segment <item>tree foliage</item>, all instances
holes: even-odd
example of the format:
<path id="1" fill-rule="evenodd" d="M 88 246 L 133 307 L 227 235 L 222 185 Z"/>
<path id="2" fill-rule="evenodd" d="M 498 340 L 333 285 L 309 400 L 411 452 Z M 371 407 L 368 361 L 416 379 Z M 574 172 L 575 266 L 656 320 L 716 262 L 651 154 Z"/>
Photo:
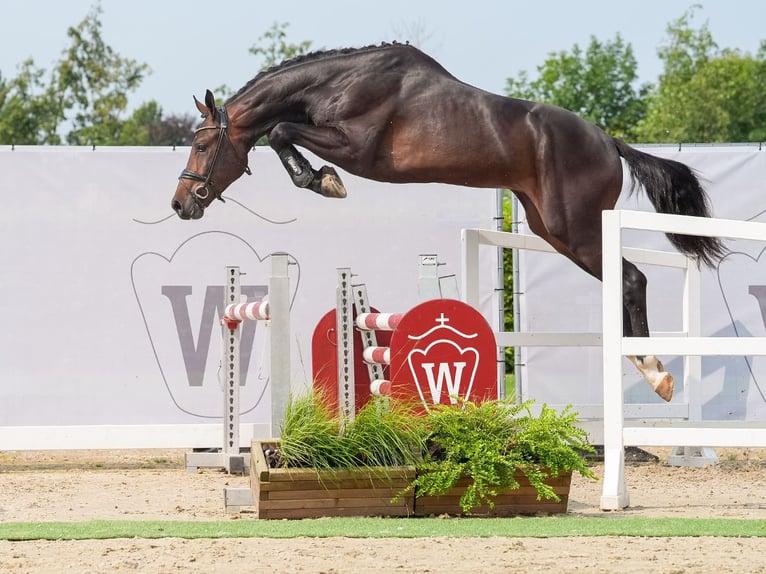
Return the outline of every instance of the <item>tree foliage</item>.
<path id="1" fill-rule="evenodd" d="M 593 36 L 585 49 L 575 44 L 571 50 L 553 53 L 539 66 L 534 80 L 525 72 L 507 80 L 507 95 L 560 105 L 628 141 L 655 142 L 733 142 L 766 141 L 766 39 L 754 55 L 735 49 L 718 47 L 706 22 L 696 28 L 694 20 L 699 6 L 694 5 L 667 26 L 667 38 L 657 51 L 664 67 L 656 85 L 637 83 L 637 63 L 631 46 L 617 34 L 612 40 L 602 41 Z M 97 3 L 79 24 L 67 30 L 68 45 L 50 71 L 37 67 L 31 58 L 19 64 L 15 77 L 0 73 L 0 144 L 155 145 L 188 145 L 195 119 L 191 114 L 166 116 L 156 101 L 144 102 L 129 113 L 129 97 L 150 72 L 148 65 L 120 55 L 102 37 L 101 6 Z M 248 51 L 261 59 L 261 70 L 308 52 L 313 44 L 308 39 L 297 43 L 288 40 L 288 23 L 274 22 Z M 228 93 L 225 87 L 218 88 L 219 96 Z"/>
<path id="2" fill-rule="evenodd" d="M 547 60 L 537 68 L 538 78 L 531 80 L 526 72 L 522 72 L 517 79 L 509 78 L 506 84 L 506 93 L 510 96 L 556 105 L 570 110 L 614 135 L 630 139 L 634 127 L 646 112 L 646 96 L 651 88 L 650 84 L 637 85 L 637 64 L 632 47 L 617 34 L 614 40 L 602 42 L 592 36 L 589 44 L 584 51 L 576 43 L 571 51 L 564 51 L 550 54 Z"/>
<path id="3" fill-rule="evenodd" d="M 128 93 L 136 89 L 149 71 L 149 66 L 118 55 L 103 39 L 101 33 L 100 6 L 96 5 L 84 20 L 77 25 L 68 29 L 67 34 L 71 42 L 59 61 L 53 75 L 53 83 L 61 97 L 62 106 L 67 113 L 71 112 L 72 129 L 67 136 L 68 143 L 78 145 L 103 145 L 120 141 L 123 122 L 120 117 L 125 113 L 128 102 Z"/>
<path id="4" fill-rule="evenodd" d="M 67 30 L 68 44 L 50 72 L 36 66 L 31 58 L 22 63 L 15 78 L 5 79 L 0 74 L 0 143 L 7 144 L 142 145 L 177 145 L 188 143 L 193 120 L 191 116 L 172 116 L 164 118 L 160 107 L 154 100 L 142 105 L 127 117 L 128 95 L 137 89 L 150 71 L 148 65 L 120 56 L 105 41 L 101 33 L 101 7 L 97 3 L 79 24 Z"/>
<path id="5" fill-rule="evenodd" d="M 692 27 L 696 6 L 690 9 L 667 27 L 668 39 L 657 51 L 665 66 L 657 88 L 648 99 L 648 113 L 636 130 L 637 138 L 647 142 L 732 142 L 761 141 L 766 139 L 766 92 L 763 88 L 766 83 L 766 41 L 762 41 L 760 48 L 755 56 L 730 48 L 718 49 L 706 21 L 698 30 Z"/>
<path id="6" fill-rule="evenodd" d="M 538 77 L 531 81 L 526 72 L 507 80 L 507 95 L 561 106 L 600 126 L 610 133 L 629 141 L 652 142 L 731 142 L 764 141 L 766 135 L 766 40 L 762 40 L 760 48 L 754 56 L 736 49 L 718 47 L 706 21 L 700 27 L 694 27 L 694 16 L 700 7 L 695 5 L 667 26 L 667 38 L 657 51 L 664 65 L 656 86 L 649 84 L 637 85 L 637 66 L 630 44 L 626 44 L 618 34 L 613 41 L 600 42 L 594 36 L 585 51 L 576 44 L 572 50 L 555 53 L 537 68 Z"/>
<path id="7" fill-rule="evenodd" d="M 194 116 L 190 114 L 163 116 L 162 108 L 153 100 L 139 106 L 122 126 L 119 138 L 115 143 L 119 145 L 177 146 L 190 145 L 193 135 L 193 131 L 196 120 Z"/>
<path id="8" fill-rule="evenodd" d="M 8 144 L 30 145 L 42 143 L 61 144 L 57 129 L 62 117 L 60 107 L 54 93 L 44 82 L 44 70 L 36 69 L 33 60 L 29 59 L 20 64 L 18 76 L 7 81 L 0 73 L 0 142 Z"/>
<path id="9" fill-rule="evenodd" d="M 287 42 L 287 31 L 289 24 L 285 23 L 274 22 L 270 28 L 258 38 L 256 43 L 249 49 L 250 53 L 263 58 L 261 69 L 262 70 L 272 67 L 280 63 L 284 60 L 293 58 L 307 53 L 311 46 L 311 41 L 305 40 L 297 44 Z"/>

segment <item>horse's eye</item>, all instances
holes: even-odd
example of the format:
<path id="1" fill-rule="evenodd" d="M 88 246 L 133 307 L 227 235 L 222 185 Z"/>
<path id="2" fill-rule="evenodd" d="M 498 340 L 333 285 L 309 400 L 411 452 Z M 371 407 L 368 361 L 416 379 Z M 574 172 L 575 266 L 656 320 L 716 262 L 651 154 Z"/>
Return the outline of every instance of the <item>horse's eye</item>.
<path id="1" fill-rule="evenodd" d="M 203 144 L 198 144 L 196 147 L 197 152 L 199 153 L 203 153 L 207 150 L 207 146 Z"/>

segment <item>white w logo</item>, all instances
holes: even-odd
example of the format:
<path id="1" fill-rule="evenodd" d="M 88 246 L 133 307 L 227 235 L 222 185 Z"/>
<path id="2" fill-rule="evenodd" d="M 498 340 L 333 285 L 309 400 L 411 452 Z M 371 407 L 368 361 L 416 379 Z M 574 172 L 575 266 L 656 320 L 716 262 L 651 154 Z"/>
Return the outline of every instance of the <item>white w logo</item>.
<path id="1" fill-rule="evenodd" d="M 435 363 L 422 363 L 421 365 L 425 372 L 432 399 L 432 404 L 439 404 L 442 394 L 442 389 L 445 381 L 446 381 L 449 398 L 452 404 L 457 404 L 457 398 L 460 394 L 463 370 L 467 364 L 466 362 L 455 362 L 451 363 L 439 363 L 438 373 L 435 378 L 434 371 Z M 453 376 L 453 370 L 454 368 L 454 379 Z M 449 369 L 451 365 L 453 369 Z"/>
<path id="2" fill-rule="evenodd" d="M 473 347 L 463 348 L 455 342 L 447 339 L 440 339 L 431 343 L 424 349 L 414 349 L 408 353 L 407 360 L 411 374 L 421 400 L 427 409 L 429 404 L 435 405 L 443 402 L 445 392 L 452 404 L 456 404 L 458 399 L 469 400 L 472 388 L 475 381 L 479 360 L 478 349 Z"/>

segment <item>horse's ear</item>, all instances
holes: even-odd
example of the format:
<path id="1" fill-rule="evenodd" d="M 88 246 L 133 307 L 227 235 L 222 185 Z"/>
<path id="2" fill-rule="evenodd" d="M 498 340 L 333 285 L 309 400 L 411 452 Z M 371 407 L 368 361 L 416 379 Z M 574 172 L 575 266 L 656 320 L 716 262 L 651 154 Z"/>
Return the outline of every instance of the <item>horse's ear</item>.
<path id="1" fill-rule="evenodd" d="M 195 104 L 200 113 L 203 117 L 207 116 L 210 112 L 199 100 L 197 100 L 196 96 L 193 96 Z"/>
<path id="2" fill-rule="evenodd" d="M 205 96 L 205 103 L 208 109 L 213 117 L 215 116 L 216 104 L 215 98 L 213 93 L 208 89 Z"/>

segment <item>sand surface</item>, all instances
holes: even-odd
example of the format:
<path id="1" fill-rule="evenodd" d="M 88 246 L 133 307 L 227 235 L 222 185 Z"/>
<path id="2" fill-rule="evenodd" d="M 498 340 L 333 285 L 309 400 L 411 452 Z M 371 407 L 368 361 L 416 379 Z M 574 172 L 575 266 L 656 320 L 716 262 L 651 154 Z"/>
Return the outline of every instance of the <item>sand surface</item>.
<path id="1" fill-rule="evenodd" d="M 292 539 L 123 539 L 72 541 L 0 542 L 0 572 L 273 572 L 315 572 L 338 573 L 377 572 L 522 572 L 687 573 L 766 572 L 766 538 L 694 538 L 588 537 L 544 539 L 484 538 L 357 539 L 350 538 Z M 227 486 L 249 487 L 249 478 L 207 469 L 191 475 L 183 466 L 183 451 L 50 451 L 0 453 L 0 521 L 165 520 L 257 520 L 251 512 L 225 513 L 222 490 Z M 655 517 L 752 518 L 754 531 L 766 529 L 766 449 L 719 449 L 720 464 L 703 468 L 680 468 L 666 465 L 667 449 L 646 449 L 660 457 L 660 462 L 629 465 L 625 472 L 632 505 L 619 515 Z M 601 483 L 574 476 L 568 510 L 571 515 L 613 515 L 600 510 Z M 603 467 L 597 464 L 593 470 L 602 478 Z"/>

